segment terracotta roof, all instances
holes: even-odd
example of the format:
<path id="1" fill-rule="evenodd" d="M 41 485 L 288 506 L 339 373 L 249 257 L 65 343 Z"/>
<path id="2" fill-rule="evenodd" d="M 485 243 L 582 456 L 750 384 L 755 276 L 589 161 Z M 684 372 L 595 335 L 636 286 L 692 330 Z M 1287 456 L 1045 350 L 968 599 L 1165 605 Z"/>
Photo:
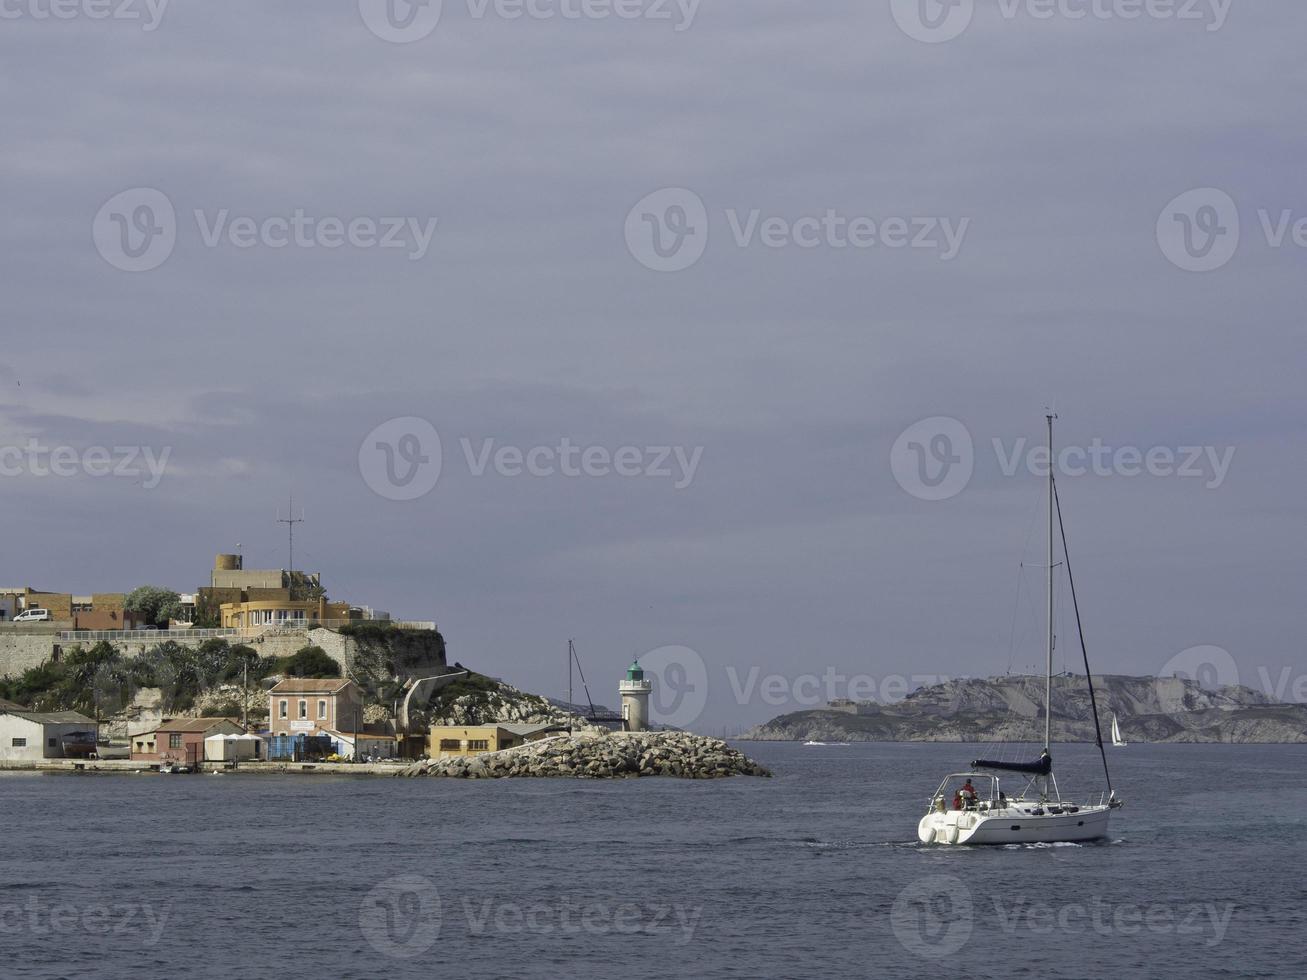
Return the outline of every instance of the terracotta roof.
<path id="1" fill-rule="evenodd" d="M 338 693 L 341 689 L 353 683 L 350 679 L 333 678 L 329 679 L 294 678 L 286 678 L 273 687 L 270 692 L 274 694 L 299 694 Z"/>
<path id="2" fill-rule="evenodd" d="M 221 717 L 204 717 L 200 718 L 178 718 L 166 721 L 153 731 L 160 732 L 204 732 L 223 723 L 231 723 L 241 727 L 237 719 Z"/>

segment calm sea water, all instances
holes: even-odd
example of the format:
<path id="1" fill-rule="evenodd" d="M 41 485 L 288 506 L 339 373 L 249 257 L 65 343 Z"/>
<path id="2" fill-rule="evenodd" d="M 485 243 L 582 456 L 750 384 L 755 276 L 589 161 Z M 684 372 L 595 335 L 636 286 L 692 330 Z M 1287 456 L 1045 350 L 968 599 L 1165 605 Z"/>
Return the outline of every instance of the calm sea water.
<path id="1" fill-rule="evenodd" d="M 1105 844 L 943 850 L 916 846 L 914 829 L 927 797 L 945 773 L 970 761 L 967 745 L 879 744 L 827 748 L 745 743 L 742 747 L 776 771 L 776 778 L 695 782 L 649 779 L 618 782 L 389 780 L 305 776 L 2 775 L 0 793 L 5 836 L 0 917 L 0 976 L 29 978 L 322 977 L 526 978 L 807 977 L 1307 977 L 1307 746 L 1134 746 L 1111 753 L 1118 792 L 1129 800 Z M 1088 747 L 1059 748 L 1063 790 L 1099 784 Z"/>

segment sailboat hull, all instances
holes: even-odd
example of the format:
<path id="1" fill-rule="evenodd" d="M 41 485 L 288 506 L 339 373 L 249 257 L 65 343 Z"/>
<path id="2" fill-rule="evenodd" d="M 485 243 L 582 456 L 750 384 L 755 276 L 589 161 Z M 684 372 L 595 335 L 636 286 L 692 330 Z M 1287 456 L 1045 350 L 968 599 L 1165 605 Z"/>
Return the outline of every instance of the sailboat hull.
<path id="1" fill-rule="evenodd" d="M 921 843 L 949 845 L 991 845 L 1093 841 L 1107 836 L 1112 807 L 1106 806 L 1081 806 L 1077 812 L 1035 815 L 1026 807 L 1015 805 L 1004 809 L 985 811 L 967 810 L 931 811 L 919 821 L 918 836 Z"/>

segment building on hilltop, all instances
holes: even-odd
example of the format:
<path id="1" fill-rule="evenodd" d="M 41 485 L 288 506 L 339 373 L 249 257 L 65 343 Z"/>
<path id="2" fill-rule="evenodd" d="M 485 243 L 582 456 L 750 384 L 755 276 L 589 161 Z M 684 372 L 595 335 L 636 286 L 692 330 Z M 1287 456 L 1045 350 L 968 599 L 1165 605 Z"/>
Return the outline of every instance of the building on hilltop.
<path id="1" fill-rule="evenodd" d="M 43 610 L 49 615 L 39 621 L 66 629 L 87 630 L 120 630 L 136 628 L 138 624 L 134 616 L 125 610 L 126 593 L 97 593 L 85 596 L 25 588 L 0 589 L 0 622 L 12 622 L 23 614 Z"/>

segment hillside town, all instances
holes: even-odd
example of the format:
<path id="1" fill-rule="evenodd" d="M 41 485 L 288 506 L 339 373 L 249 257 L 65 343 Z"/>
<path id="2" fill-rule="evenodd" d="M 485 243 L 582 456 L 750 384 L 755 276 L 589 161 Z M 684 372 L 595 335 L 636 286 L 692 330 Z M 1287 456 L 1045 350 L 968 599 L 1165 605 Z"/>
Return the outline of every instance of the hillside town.
<path id="1" fill-rule="evenodd" d="M 187 593 L 147 585 L 128 592 L 77 595 L 29 588 L 0 589 L 0 767 L 127 767 L 171 773 L 239 767 L 348 765 L 377 772 L 399 764 L 497 753 L 548 737 L 586 731 L 646 731 L 652 684 L 634 663 L 619 684 L 620 714 L 558 702 L 523 692 L 446 659 L 444 639 L 434 622 L 399 621 L 369 606 L 329 599 L 320 575 L 281 569 L 246 569 L 240 554 L 218 554 L 205 584 Z"/>

